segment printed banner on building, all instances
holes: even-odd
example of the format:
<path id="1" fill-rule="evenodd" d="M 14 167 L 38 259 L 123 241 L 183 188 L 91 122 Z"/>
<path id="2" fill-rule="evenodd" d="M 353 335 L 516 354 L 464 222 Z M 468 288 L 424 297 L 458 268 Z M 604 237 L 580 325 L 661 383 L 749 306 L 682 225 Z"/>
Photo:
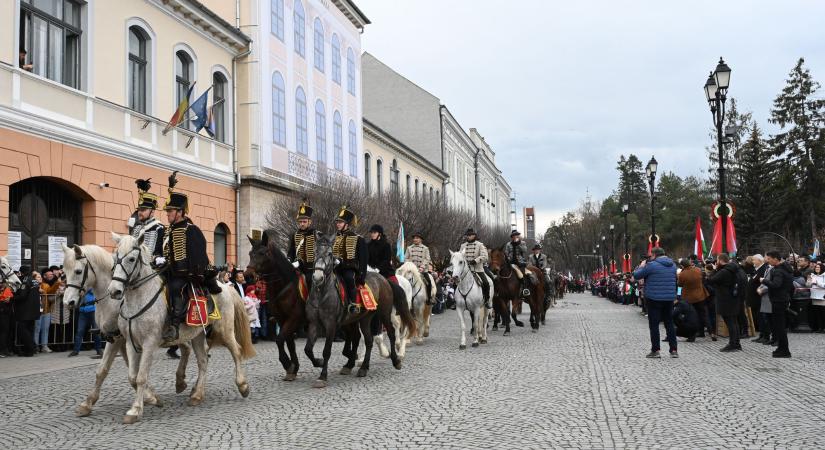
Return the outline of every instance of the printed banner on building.
<path id="1" fill-rule="evenodd" d="M 68 244 L 67 237 L 63 236 L 48 236 L 48 266 L 59 266 L 63 264 L 64 256 L 62 246 Z"/>
<path id="2" fill-rule="evenodd" d="M 8 231 L 8 247 L 7 259 L 9 263 L 15 271 L 19 270 L 22 263 L 22 236 L 20 231 Z"/>

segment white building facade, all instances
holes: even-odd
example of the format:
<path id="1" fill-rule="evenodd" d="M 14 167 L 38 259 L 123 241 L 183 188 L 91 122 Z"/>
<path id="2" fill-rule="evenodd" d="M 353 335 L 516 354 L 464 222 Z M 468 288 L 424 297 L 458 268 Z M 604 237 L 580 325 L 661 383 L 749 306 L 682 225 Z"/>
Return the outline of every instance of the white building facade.
<path id="1" fill-rule="evenodd" d="M 240 197 L 240 229 L 248 232 L 266 227 L 266 215 L 276 195 L 304 186 L 320 183 L 327 177 L 343 177 L 357 181 L 363 180 L 363 141 L 361 87 L 361 34 L 369 21 L 351 0 L 262 0 L 245 2 L 249 6 L 242 19 L 242 27 L 253 39 L 252 53 L 246 60 L 246 80 L 239 95 L 239 120 L 249 122 L 249 135 L 238 140 L 241 153 L 239 168 L 241 188 Z M 241 253 L 242 260 L 247 251 L 248 243 L 243 243 Z"/>

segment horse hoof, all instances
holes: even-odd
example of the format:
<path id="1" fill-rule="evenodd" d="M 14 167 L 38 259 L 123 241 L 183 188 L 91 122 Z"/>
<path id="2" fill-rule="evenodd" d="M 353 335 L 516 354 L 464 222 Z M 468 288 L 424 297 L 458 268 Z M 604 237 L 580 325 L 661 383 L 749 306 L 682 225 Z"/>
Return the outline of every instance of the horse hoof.
<path id="1" fill-rule="evenodd" d="M 542 320 L 541 323 L 541 325 L 545 325 L 546 324 L 544 320 Z"/>
<path id="2" fill-rule="evenodd" d="M 393 363 L 394 368 L 397 370 L 401 370 L 402 368 L 402 364 L 400 359 Z"/>
<path id="3" fill-rule="evenodd" d="M 493 325 L 492 330 L 493 331 L 498 331 L 498 327 L 497 325 Z"/>
<path id="4" fill-rule="evenodd" d="M 239 387 L 239 391 L 243 398 L 247 398 L 248 397 L 250 393 L 250 389 L 248 385 L 246 383 Z"/>
<path id="5" fill-rule="evenodd" d="M 505 331 L 503 334 L 503 336 L 510 336 L 510 331 Z"/>
<path id="6" fill-rule="evenodd" d="M 532 333 L 536 333 L 538 330 L 536 328 L 532 328 L 531 331 Z"/>
<path id="7" fill-rule="evenodd" d="M 324 380 L 318 379 L 313 382 L 312 387 L 315 388 L 322 389 L 320 388 L 325 388 L 329 385 L 328 384 L 326 380 Z"/>
<path id="8" fill-rule="evenodd" d="M 281 379 L 284 381 L 292 381 L 296 380 L 297 375 L 293 373 L 288 373 Z"/>
<path id="9" fill-rule="evenodd" d="M 474 348 L 478 347 L 479 345 L 479 343 L 478 342 L 474 342 L 470 345 Z"/>
<path id="10" fill-rule="evenodd" d="M 523 322 L 515 322 L 515 325 L 518 327 L 524 327 L 524 326 Z"/>
<path id="11" fill-rule="evenodd" d="M 486 344 L 488 343 L 487 339 L 483 339 L 481 340 L 480 341 L 481 344 Z"/>
<path id="12" fill-rule="evenodd" d="M 429 337 L 429 331 L 425 331 L 422 336 L 425 337 L 423 338 Z"/>
<path id="13" fill-rule="evenodd" d="M 134 424 L 139 421 L 139 417 L 135 415 L 125 415 L 123 418 L 123 424 L 130 425 L 130 424 Z"/>
<path id="14" fill-rule="evenodd" d="M 459 349 L 462 350 L 466 350 L 466 345 L 459 345 Z"/>
<path id="15" fill-rule="evenodd" d="M 176 383 L 175 389 L 178 394 L 184 391 L 187 387 L 187 383 L 185 382 L 179 382 L 181 383 Z"/>
<path id="16" fill-rule="evenodd" d="M 164 406 L 163 402 L 159 397 L 155 397 L 154 402 L 155 403 L 147 403 L 149 404 L 159 408 L 161 408 Z"/>
<path id="17" fill-rule="evenodd" d="M 416 340 L 415 343 L 416 347 L 417 346 L 423 345 L 423 340 Z"/>
<path id="18" fill-rule="evenodd" d="M 350 375 L 352 371 L 352 369 L 348 367 L 342 367 L 340 371 L 339 372 L 340 375 Z"/>
<path id="19" fill-rule="evenodd" d="M 81 405 L 77 407 L 75 412 L 77 417 L 85 417 L 90 415 L 92 411 L 91 407 L 85 406 L 86 405 Z"/>
<path id="20" fill-rule="evenodd" d="M 201 404 L 202 403 L 202 399 L 196 398 L 190 398 L 188 402 L 188 405 L 191 406 L 197 406 Z"/>
<path id="21" fill-rule="evenodd" d="M 356 376 L 359 377 L 364 377 L 366 376 L 368 371 L 367 370 L 362 368 L 363 369 L 359 369 Z"/>

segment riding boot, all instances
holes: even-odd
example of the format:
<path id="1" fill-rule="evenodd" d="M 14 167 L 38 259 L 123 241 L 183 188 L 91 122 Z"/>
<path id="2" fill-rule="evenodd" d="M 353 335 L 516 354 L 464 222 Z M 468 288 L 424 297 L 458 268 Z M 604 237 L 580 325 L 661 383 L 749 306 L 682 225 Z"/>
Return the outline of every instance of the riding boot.
<path id="1" fill-rule="evenodd" d="M 483 297 L 485 304 L 485 308 L 492 309 L 492 304 L 489 293 L 489 283 L 486 277 L 482 273 L 480 277 L 482 281 L 482 289 Z"/>
<path id="2" fill-rule="evenodd" d="M 429 273 L 424 272 L 421 275 L 424 281 L 425 288 L 426 292 L 427 300 L 426 305 L 434 305 L 435 302 L 433 301 L 431 292 L 432 290 Z"/>
<path id="3" fill-rule="evenodd" d="M 172 300 L 172 309 L 167 318 L 167 324 L 163 332 L 163 340 L 169 342 L 177 340 L 179 336 L 179 327 L 186 313 L 186 299 L 181 295 L 179 296 L 175 296 Z"/>
<path id="4" fill-rule="evenodd" d="M 355 314 L 359 313 L 361 309 L 361 305 L 357 304 L 356 299 L 356 288 L 351 289 L 347 288 L 346 290 L 347 304 L 347 310 L 349 314 Z"/>

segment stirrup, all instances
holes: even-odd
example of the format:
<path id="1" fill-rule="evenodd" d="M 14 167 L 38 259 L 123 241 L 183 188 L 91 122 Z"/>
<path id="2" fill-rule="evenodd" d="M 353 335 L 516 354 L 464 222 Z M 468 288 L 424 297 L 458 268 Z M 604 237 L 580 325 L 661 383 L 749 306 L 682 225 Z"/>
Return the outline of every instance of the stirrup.
<path id="1" fill-rule="evenodd" d="M 350 303 L 347 308 L 349 313 L 351 314 L 355 314 L 360 313 L 361 309 L 361 305 L 360 305 L 356 303 Z"/>
<path id="2" fill-rule="evenodd" d="M 164 342 L 173 342 L 179 339 L 179 325 L 170 324 L 165 327 L 162 334 L 162 338 Z"/>
<path id="3" fill-rule="evenodd" d="M 528 288 L 523 288 L 521 292 L 523 297 L 525 298 L 530 297 L 531 293 L 530 289 Z"/>

